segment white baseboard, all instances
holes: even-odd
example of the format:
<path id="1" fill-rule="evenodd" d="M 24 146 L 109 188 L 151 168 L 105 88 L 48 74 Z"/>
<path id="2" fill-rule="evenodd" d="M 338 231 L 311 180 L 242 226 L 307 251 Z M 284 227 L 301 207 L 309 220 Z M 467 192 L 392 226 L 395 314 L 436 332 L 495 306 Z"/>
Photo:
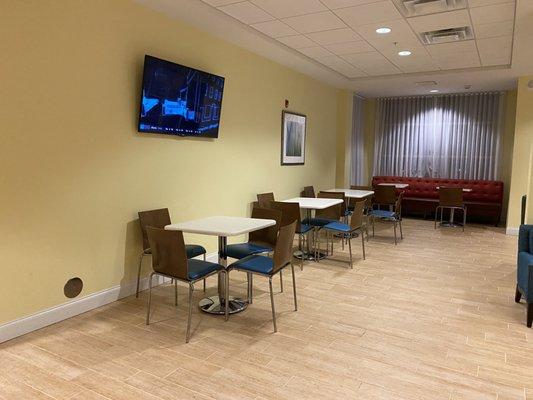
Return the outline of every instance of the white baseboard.
<path id="1" fill-rule="evenodd" d="M 68 302 L 0 325 L 0 343 L 4 342 L 50 325 L 64 320 L 132 295 L 136 293 L 136 281 L 131 283 L 123 285 L 118 285 Z M 213 262 L 218 262 L 218 253 L 212 253 L 207 255 L 207 260 Z M 157 275 L 153 285 L 158 285 L 170 280 Z M 140 290 L 146 290 L 148 287 L 148 278 L 142 278 L 140 284 Z M 196 258 L 202 259 L 202 256 Z"/>
<path id="2" fill-rule="evenodd" d="M 507 227 L 506 229 L 506 233 L 507 235 L 518 236 L 519 232 L 519 228 L 517 227 Z"/>

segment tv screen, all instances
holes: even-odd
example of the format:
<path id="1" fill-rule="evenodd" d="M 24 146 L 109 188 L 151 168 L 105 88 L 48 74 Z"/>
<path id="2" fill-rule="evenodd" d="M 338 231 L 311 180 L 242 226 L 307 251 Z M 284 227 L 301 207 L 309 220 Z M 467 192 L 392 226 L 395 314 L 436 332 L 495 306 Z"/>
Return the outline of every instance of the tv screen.
<path id="1" fill-rule="evenodd" d="M 145 132 L 175 135 L 217 138 L 219 129 L 222 98 L 225 78 L 198 70 L 146 55 L 145 58 L 138 132 Z"/>

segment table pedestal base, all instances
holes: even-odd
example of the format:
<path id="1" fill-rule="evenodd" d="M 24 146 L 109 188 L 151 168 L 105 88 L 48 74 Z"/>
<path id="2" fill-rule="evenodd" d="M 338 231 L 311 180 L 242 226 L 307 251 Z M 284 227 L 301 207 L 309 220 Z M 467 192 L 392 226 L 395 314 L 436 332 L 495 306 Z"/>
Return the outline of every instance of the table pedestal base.
<path id="1" fill-rule="evenodd" d="M 222 304 L 218 295 L 202 299 L 199 303 L 199 306 L 201 310 L 207 313 L 221 315 L 225 315 L 225 306 Z M 230 296 L 229 305 L 229 314 L 232 314 L 240 312 L 246 309 L 248 305 L 247 301 Z"/>
<path id="2" fill-rule="evenodd" d="M 311 252 L 305 251 L 295 251 L 293 254 L 294 257 L 299 260 L 303 258 L 303 260 L 316 261 L 317 257 L 315 257 L 315 253 L 310 251 Z M 318 259 L 321 260 L 327 257 L 327 253 L 319 252 L 318 255 Z"/>

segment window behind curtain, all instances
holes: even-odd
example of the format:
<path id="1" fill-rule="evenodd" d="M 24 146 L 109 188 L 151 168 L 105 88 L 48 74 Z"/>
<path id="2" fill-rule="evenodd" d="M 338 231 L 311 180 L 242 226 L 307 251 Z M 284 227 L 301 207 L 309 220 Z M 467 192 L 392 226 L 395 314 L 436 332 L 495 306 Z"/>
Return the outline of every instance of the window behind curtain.
<path id="1" fill-rule="evenodd" d="M 377 100 L 374 164 L 374 175 L 410 176 L 467 179 L 498 179 L 501 154 L 504 93 L 489 93 L 461 94 L 436 96 L 389 98 L 381 98 Z"/>

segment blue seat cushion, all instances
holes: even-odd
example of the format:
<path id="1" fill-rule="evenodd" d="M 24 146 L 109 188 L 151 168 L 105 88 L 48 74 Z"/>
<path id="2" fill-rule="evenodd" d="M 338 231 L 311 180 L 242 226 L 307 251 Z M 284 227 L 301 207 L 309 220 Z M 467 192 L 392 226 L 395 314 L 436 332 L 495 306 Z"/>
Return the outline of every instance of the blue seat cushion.
<path id="1" fill-rule="evenodd" d="M 235 268 L 243 270 L 265 274 L 269 274 L 273 268 L 273 259 L 266 256 L 256 255 L 251 255 L 231 264 L 230 268 Z"/>
<path id="2" fill-rule="evenodd" d="M 192 244 L 188 245 L 185 245 L 186 250 L 187 258 L 193 258 L 195 257 L 206 253 L 206 249 L 203 246 L 199 245 Z"/>
<path id="3" fill-rule="evenodd" d="M 213 263 L 201 260 L 193 259 L 188 259 L 188 275 L 189 279 L 194 280 L 199 279 L 219 269 L 224 268 L 219 264 Z"/>
<path id="4" fill-rule="evenodd" d="M 259 245 L 252 243 L 248 242 L 246 243 L 232 244 L 226 246 L 226 256 L 237 259 L 241 259 L 251 255 L 273 251 L 271 247 Z"/>
<path id="5" fill-rule="evenodd" d="M 302 221 L 304 223 L 302 224 L 307 224 L 316 227 L 322 227 L 326 225 L 331 222 L 335 222 L 337 220 L 322 218 L 307 218 Z"/>
<path id="6" fill-rule="evenodd" d="M 304 234 L 308 232 L 313 229 L 313 227 L 309 225 L 305 224 L 301 223 L 303 224 L 300 224 L 300 228 L 296 233 L 300 234 Z"/>
<path id="7" fill-rule="evenodd" d="M 533 302 L 533 254 L 524 251 L 518 252 L 517 279 L 517 283 L 524 293 L 527 302 Z"/>
<path id="8" fill-rule="evenodd" d="M 393 211 L 379 210 L 371 210 L 370 215 L 372 215 L 379 218 L 388 218 L 393 219 L 395 218 L 395 214 Z"/>
<path id="9" fill-rule="evenodd" d="M 337 222 L 332 222 L 324 226 L 324 229 L 332 230 L 340 232 L 345 232 L 347 233 L 351 231 L 351 227 L 349 225 L 339 222 L 335 221 Z"/>

